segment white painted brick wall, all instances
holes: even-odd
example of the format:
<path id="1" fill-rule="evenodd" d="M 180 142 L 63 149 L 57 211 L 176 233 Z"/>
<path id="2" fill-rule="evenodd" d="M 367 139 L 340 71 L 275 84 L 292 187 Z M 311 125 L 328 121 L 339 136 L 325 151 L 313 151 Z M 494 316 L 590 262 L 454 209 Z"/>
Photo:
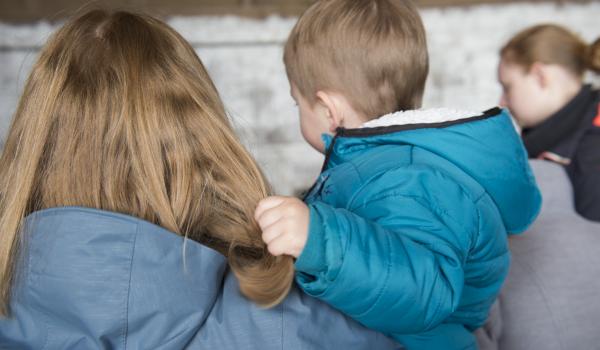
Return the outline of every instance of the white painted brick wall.
<path id="1" fill-rule="evenodd" d="M 286 194 L 308 187 L 320 169 L 323 157 L 303 142 L 299 131 L 296 107 L 291 99 L 282 61 L 282 45 L 295 20 L 273 17 L 262 20 L 252 20 L 233 17 L 207 18 L 171 18 L 168 22 L 193 44 L 211 74 L 244 141 L 256 157 L 278 192 Z M 513 34 L 524 27 L 543 22 L 553 22 L 566 25 L 590 42 L 600 36 L 600 1 L 586 4 L 528 4 L 486 5 L 469 7 L 423 10 L 422 14 L 427 30 L 430 54 L 430 73 L 424 101 L 424 107 L 449 107 L 480 110 L 495 106 L 501 89 L 496 81 L 497 52 L 502 44 Z M 0 24 L 0 137 L 4 137 L 23 85 L 39 47 L 55 27 L 46 23 L 24 26 L 4 25 Z"/>

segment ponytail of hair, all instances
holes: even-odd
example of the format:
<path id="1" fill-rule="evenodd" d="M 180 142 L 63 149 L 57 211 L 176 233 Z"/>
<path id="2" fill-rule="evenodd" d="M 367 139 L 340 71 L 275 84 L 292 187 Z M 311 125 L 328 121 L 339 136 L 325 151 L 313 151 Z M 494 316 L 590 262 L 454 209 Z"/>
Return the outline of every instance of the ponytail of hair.
<path id="1" fill-rule="evenodd" d="M 597 74 L 600 74 L 600 37 L 593 42 L 593 43 L 589 45 L 587 52 L 587 56 L 588 68 Z"/>

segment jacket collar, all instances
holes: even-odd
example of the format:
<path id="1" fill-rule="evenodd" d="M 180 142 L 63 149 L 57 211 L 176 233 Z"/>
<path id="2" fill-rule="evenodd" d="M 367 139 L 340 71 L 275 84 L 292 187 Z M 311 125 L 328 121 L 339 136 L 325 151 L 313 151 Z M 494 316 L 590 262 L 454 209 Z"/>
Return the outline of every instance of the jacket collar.
<path id="1" fill-rule="evenodd" d="M 591 85 L 584 85 L 575 97 L 563 107 L 539 125 L 532 128 L 524 129 L 522 135 L 523 141 L 530 157 L 535 158 L 542 156 L 546 151 L 557 155 L 568 163 L 573 156 L 582 137 L 585 132 L 592 123 L 592 119 L 595 115 L 593 112 L 589 114 L 588 108 L 594 108 L 598 100 L 598 93 L 592 89 Z"/>
<path id="2" fill-rule="evenodd" d="M 323 169 L 326 172 L 346 168 L 337 166 L 347 163 L 362 164 L 363 160 L 373 160 L 392 165 L 397 164 L 399 155 L 411 157 L 415 154 L 425 156 L 429 163 L 438 162 L 445 164 L 451 163 L 465 182 L 475 183 L 489 194 L 501 212 L 507 231 L 512 233 L 521 232 L 530 224 L 537 214 L 540 200 L 538 191 L 528 165 L 525 151 L 508 112 L 495 108 L 478 115 L 466 114 L 464 118 L 440 118 L 422 123 L 397 124 L 355 129 L 340 129 L 334 137 L 325 137 L 327 148 L 326 158 Z M 327 174 L 323 174 L 320 179 L 327 178 Z"/>
<path id="3" fill-rule="evenodd" d="M 402 111 L 391 113 L 365 123 L 359 128 L 349 129 L 338 127 L 335 135 L 323 134 L 322 138 L 325 146 L 325 158 L 321 172 L 343 160 L 337 159 L 341 157 L 345 159 L 358 144 L 360 149 L 369 144 L 375 145 L 381 143 L 380 136 L 394 138 L 391 134 L 395 134 L 399 132 L 423 129 L 440 129 L 477 121 L 500 115 L 503 111 L 499 108 L 495 107 L 481 113 L 444 108 L 413 110 Z"/>

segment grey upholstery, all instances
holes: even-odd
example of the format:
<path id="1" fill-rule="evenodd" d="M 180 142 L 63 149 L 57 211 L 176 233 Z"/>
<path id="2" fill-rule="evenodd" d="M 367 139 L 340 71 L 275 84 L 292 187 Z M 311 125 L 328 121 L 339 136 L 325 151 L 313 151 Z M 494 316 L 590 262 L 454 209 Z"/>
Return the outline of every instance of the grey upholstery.
<path id="1" fill-rule="evenodd" d="M 600 349 L 600 225 L 581 218 L 574 211 L 570 183 L 566 174 L 561 166 L 548 162 L 535 160 L 531 164 L 543 196 L 543 206 L 539 218 L 526 233 L 509 239 L 513 257 L 509 276 L 485 326 L 476 332 L 481 350 L 553 350 Z"/>

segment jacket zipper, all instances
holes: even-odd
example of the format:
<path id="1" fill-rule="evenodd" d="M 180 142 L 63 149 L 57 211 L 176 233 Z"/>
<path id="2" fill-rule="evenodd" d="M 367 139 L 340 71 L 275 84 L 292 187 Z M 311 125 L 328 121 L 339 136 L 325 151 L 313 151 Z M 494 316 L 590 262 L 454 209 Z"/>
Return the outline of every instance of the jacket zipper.
<path id="1" fill-rule="evenodd" d="M 321 174 L 326 170 L 327 164 L 328 163 L 332 152 L 333 152 L 333 148 L 337 139 L 340 134 L 341 128 L 338 128 L 338 131 L 334 136 L 327 150 L 326 149 L 325 158 L 322 167 L 320 171 L 319 176 L 303 197 L 301 200 L 306 201 L 307 198 L 312 192 L 317 185 L 318 183 L 322 181 Z"/>

